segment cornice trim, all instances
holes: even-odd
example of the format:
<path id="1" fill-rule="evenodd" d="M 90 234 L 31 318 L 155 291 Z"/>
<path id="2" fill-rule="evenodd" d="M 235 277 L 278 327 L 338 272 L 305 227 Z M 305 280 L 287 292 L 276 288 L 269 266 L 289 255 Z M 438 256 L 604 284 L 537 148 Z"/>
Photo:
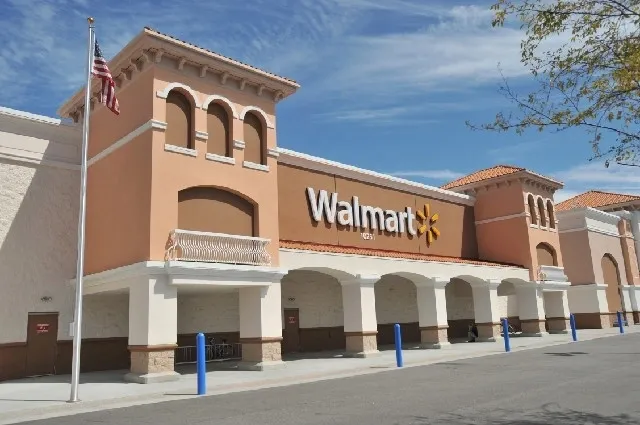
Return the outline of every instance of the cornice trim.
<path id="1" fill-rule="evenodd" d="M 473 206 L 476 200 L 471 196 L 434 187 L 376 172 L 309 155 L 286 149 L 278 148 L 280 155 L 279 162 L 309 170 L 317 171 L 329 174 L 333 174 L 363 182 L 433 198 L 466 205 Z"/>
<path id="2" fill-rule="evenodd" d="M 514 214 L 487 219 L 476 221 L 475 222 L 476 225 L 479 225 L 494 222 L 513 219 L 515 218 L 526 217 L 529 215 L 527 212 L 521 212 L 523 213 Z"/>
<path id="3" fill-rule="evenodd" d="M 87 161 L 87 166 L 90 166 L 104 158 L 130 142 L 148 130 L 153 129 L 165 131 L 167 127 L 167 123 L 152 119 L 143 124 L 114 143 Z"/>
<path id="4" fill-rule="evenodd" d="M 599 210 L 594 208 L 588 207 L 582 208 L 569 210 L 556 212 L 558 219 L 563 218 L 569 218 L 582 217 L 602 222 L 608 224 L 615 225 L 619 222 L 621 218 L 617 215 Z"/>

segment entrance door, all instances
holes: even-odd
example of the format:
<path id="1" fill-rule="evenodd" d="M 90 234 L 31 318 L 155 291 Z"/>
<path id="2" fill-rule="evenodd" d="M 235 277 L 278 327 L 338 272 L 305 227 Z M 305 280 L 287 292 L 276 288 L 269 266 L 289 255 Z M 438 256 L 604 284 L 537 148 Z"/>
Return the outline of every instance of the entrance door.
<path id="1" fill-rule="evenodd" d="M 27 352 L 26 375 L 33 376 L 50 375 L 55 373 L 55 363 L 57 351 L 58 313 L 29 313 L 28 319 L 27 342 Z"/>
<path id="2" fill-rule="evenodd" d="M 294 353 L 299 351 L 300 340 L 299 335 L 299 309 L 284 309 L 284 318 L 285 322 L 283 336 L 283 353 Z"/>

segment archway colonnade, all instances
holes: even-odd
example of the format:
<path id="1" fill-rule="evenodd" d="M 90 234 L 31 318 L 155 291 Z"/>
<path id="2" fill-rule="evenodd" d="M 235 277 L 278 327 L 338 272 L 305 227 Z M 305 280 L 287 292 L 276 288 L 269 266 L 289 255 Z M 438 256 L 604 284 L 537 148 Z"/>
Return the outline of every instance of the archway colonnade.
<path id="1" fill-rule="evenodd" d="M 466 341 L 469 324 L 476 323 L 479 341 L 495 341 L 501 337 L 500 319 L 506 316 L 516 323 L 523 336 L 541 336 L 548 332 L 566 332 L 568 313 L 566 290 L 547 291 L 538 283 L 518 279 L 482 279 L 468 274 L 448 278 L 423 276 L 415 273 L 363 274 L 352 275 L 341 271 L 323 268 L 303 268 L 290 271 L 281 281 L 283 310 L 295 310 L 299 320 L 299 339 L 293 347 L 287 339 L 288 332 L 284 333 L 283 352 L 303 352 L 344 348 L 349 355 L 364 357 L 377 352 L 379 346 L 393 344 L 393 324 L 399 323 L 403 331 L 403 343 L 422 348 L 440 348 L 452 342 Z"/>

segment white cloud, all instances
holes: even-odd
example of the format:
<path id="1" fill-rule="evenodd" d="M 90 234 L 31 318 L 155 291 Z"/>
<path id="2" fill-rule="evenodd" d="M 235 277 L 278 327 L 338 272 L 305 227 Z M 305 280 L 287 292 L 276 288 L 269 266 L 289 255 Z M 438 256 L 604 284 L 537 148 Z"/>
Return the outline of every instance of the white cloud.
<path id="1" fill-rule="evenodd" d="M 417 178 L 437 180 L 447 181 L 454 180 L 463 176 L 464 174 L 460 173 L 447 169 L 441 170 L 425 170 L 403 171 L 390 172 L 388 174 L 393 176 L 405 178 Z"/>

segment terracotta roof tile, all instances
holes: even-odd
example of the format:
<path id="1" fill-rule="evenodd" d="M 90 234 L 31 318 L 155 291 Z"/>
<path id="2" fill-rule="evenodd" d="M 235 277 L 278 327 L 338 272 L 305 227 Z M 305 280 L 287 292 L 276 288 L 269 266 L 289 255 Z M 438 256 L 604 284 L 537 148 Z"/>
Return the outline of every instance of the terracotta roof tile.
<path id="1" fill-rule="evenodd" d="M 556 211 L 564 211 L 579 208 L 591 207 L 596 208 L 629 202 L 638 201 L 640 202 L 640 196 L 625 194 L 607 192 L 592 190 L 566 200 L 556 205 Z"/>
<path id="2" fill-rule="evenodd" d="M 498 165 L 493 167 L 477 171 L 441 186 L 442 189 L 448 189 L 478 182 L 485 180 L 510 174 L 525 170 L 525 168 L 507 165 Z"/>
<path id="3" fill-rule="evenodd" d="M 373 256 L 399 258 L 415 260 L 465 264 L 478 265 L 525 268 L 517 265 L 476 260 L 472 260 L 455 257 L 451 257 L 414 253 L 363 248 L 342 246 L 285 240 L 280 240 L 280 248 L 294 249 L 321 252 L 325 252 L 367 256 Z"/>
<path id="4" fill-rule="evenodd" d="M 211 50 L 201 47 L 189 42 L 185 41 L 173 36 L 159 31 L 145 25 L 145 30 L 166 37 L 195 48 L 199 49 L 226 59 L 260 72 L 262 72 L 271 76 L 282 79 L 294 84 L 298 84 L 295 80 L 275 74 L 248 64 L 226 56 L 220 54 Z"/>

